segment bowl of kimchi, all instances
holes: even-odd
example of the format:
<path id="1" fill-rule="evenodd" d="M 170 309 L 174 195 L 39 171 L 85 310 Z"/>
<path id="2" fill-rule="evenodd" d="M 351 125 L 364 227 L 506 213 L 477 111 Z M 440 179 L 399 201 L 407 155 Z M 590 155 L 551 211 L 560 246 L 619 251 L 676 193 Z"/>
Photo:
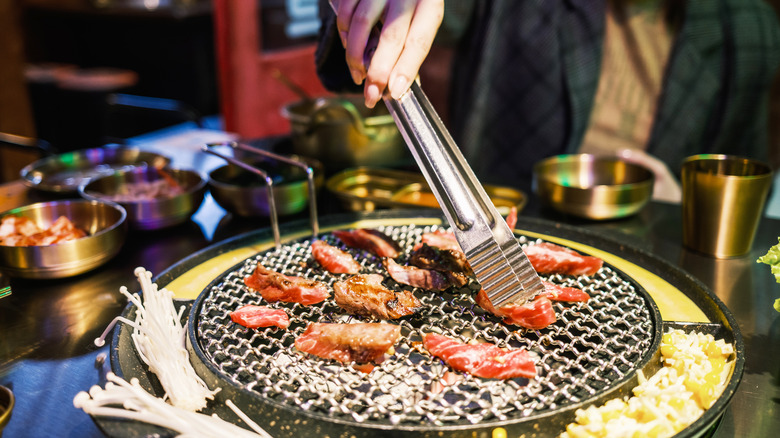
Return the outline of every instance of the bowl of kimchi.
<path id="1" fill-rule="evenodd" d="M 125 208 L 129 226 L 134 229 L 143 230 L 154 230 L 174 226 L 187 221 L 199 208 L 204 198 L 207 187 L 206 176 L 195 170 L 165 167 L 164 168 L 151 167 L 138 167 L 115 172 L 97 177 L 78 188 L 81 196 L 87 199 L 114 202 Z"/>
<path id="2" fill-rule="evenodd" d="M 12 278 L 48 279 L 69 277 L 81 274 L 101 266 L 117 254 L 124 244 L 127 232 L 126 210 L 116 203 L 81 199 L 66 199 L 38 203 L 16 208 L 0 213 L 0 271 Z"/>

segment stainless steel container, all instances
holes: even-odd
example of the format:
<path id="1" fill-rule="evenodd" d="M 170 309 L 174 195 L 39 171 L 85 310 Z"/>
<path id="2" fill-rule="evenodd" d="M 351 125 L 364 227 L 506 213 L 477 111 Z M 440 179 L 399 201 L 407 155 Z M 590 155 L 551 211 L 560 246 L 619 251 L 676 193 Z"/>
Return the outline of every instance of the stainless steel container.
<path id="1" fill-rule="evenodd" d="M 169 168 L 161 169 L 153 167 L 139 167 L 117 172 L 93 179 L 87 184 L 80 186 L 79 193 L 87 199 L 115 201 L 126 209 L 128 222 L 132 228 L 143 230 L 153 230 L 181 224 L 189 219 L 198 209 L 202 203 L 207 189 L 207 177 L 194 170 Z M 161 192 L 160 196 L 148 197 L 139 196 L 135 199 L 125 197 L 123 201 L 116 197 L 131 190 L 133 185 L 157 183 L 163 182 L 180 187 L 182 192 L 169 196 Z"/>
<path id="2" fill-rule="evenodd" d="M 0 217 L 11 214 L 31 218 L 40 228 L 48 228 L 59 216 L 66 216 L 77 227 L 87 232 L 88 236 L 57 244 L 42 246 L 0 246 L 0 270 L 12 277 L 39 279 L 63 278 L 77 275 L 91 270 L 105 263 L 118 253 L 125 241 L 127 230 L 125 209 L 118 204 L 84 199 L 74 199 L 38 203 L 13 209 L 0 214 Z"/>
<path id="3" fill-rule="evenodd" d="M 351 167 L 362 166 L 374 166 L 393 167 L 412 163 L 412 157 L 392 117 L 384 105 L 378 105 L 371 110 L 364 105 L 362 96 L 337 96 L 298 101 L 283 107 L 282 114 L 291 121 L 293 152 L 298 155 L 317 159 L 322 162 L 329 174 Z"/>

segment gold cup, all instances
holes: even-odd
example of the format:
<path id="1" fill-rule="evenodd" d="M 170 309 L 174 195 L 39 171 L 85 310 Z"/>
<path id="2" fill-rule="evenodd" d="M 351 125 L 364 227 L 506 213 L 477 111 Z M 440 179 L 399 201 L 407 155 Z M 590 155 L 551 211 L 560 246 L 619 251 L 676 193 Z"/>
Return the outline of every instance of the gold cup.
<path id="1" fill-rule="evenodd" d="M 683 243 L 686 248 L 718 258 L 739 257 L 750 252 L 760 218 L 763 213 L 765 202 L 773 181 L 771 168 L 767 164 L 751 159 L 735 156 L 708 154 L 687 157 L 682 166 L 682 183 Z"/>

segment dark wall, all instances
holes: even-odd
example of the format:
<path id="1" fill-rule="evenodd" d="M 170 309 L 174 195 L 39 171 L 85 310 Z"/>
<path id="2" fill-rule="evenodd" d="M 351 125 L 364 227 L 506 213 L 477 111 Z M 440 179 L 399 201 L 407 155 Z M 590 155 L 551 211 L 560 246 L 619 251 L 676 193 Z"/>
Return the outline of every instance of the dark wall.
<path id="1" fill-rule="evenodd" d="M 107 93 L 117 92 L 176 101 L 200 115 L 219 114 L 212 8 L 208 7 L 194 11 L 178 10 L 147 10 L 98 8 L 90 6 L 71 8 L 43 7 L 26 7 L 23 12 L 23 23 L 26 59 L 29 64 L 67 64 L 83 69 L 108 68 L 130 70 L 138 75 L 134 85 L 113 90 L 87 91 L 60 90 L 55 87 L 39 87 L 30 93 L 38 135 L 54 144 L 59 149 L 68 150 L 99 146 L 113 139 L 131 137 L 183 121 L 183 115 L 172 112 L 107 108 L 104 100 Z"/>
<path id="2" fill-rule="evenodd" d="M 80 67 L 113 67 L 133 70 L 140 76 L 133 92 L 149 96 L 182 100 L 205 114 L 214 114 L 219 110 L 216 85 L 213 19 L 208 11 L 181 17 L 174 13 L 162 13 L 48 10 L 39 8 L 28 8 L 24 15 L 26 50 L 29 63 L 52 62 L 74 64 Z"/>

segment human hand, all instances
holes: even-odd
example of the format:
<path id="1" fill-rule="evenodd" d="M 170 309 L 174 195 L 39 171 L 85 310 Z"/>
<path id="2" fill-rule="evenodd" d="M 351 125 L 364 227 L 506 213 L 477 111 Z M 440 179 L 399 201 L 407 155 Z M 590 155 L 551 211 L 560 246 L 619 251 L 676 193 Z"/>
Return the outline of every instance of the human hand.
<path id="1" fill-rule="evenodd" d="M 361 84 L 365 79 L 364 92 L 366 106 L 373 108 L 387 90 L 393 98 L 398 98 L 409 89 L 430 49 L 444 14 L 444 0 L 330 0 L 337 17 L 337 25 L 342 43 L 345 48 L 347 65 L 356 84 Z M 370 43 L 371 32 L 380 21 L 382 26 L 376 49 L 367 67 L 364 62 L 364 55 Z"/>

